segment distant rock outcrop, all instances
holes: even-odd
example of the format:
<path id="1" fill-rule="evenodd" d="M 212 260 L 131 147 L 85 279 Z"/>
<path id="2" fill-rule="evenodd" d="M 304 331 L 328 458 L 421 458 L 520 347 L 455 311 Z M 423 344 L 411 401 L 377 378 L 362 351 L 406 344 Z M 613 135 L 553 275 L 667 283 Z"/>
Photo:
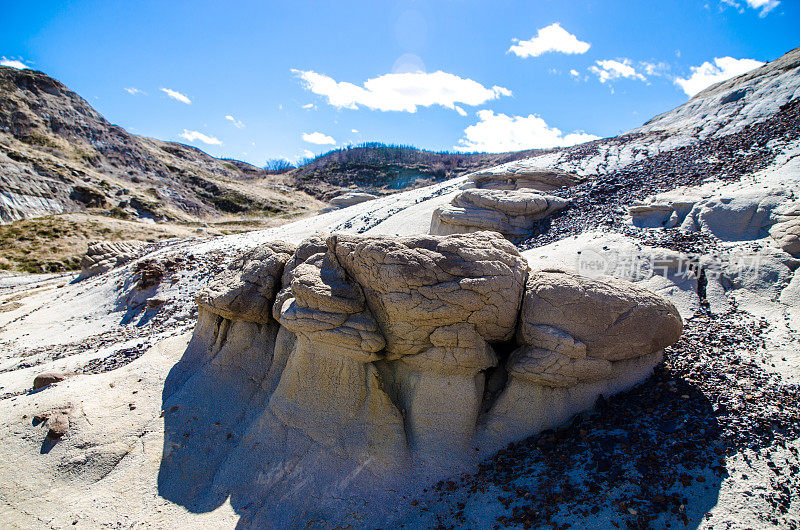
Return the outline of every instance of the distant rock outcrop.
<path id="1" fill-rule="evenodd" d="M 81 261 L 81 271 L 78 277 L 78 280 L 106 272 L 135 258 L 138 253 L 146 244 L 138 241 L 120 241 L 116 242 L 98 241 L 90 244 L 88 249 Z"/>
<path id="2" fill-rule="evenodd" d="M 575 185 L 584 181 L 583 177 L 557 169 L 539 169 L 532 168 L 520 170 L 512 170 L 505 172 L 486 171 L 473 174 L 468 178 L 478 188 L 502 190 L 508 190 L 531 189 L 539 191 L 551 191 Z"/>
<path id="3" fill-rule="evenodd" d="M 684 232 L 704 232 L 724 241 L 736 241 L 755 240 L 768 237 L 773 245 L 787 253 L 797 256 L 800 252 L 800 205 L 793 190 L 782 186 L 766 186 L 758 188 L 749 187 L 723 188 L 707 194 L 671 192 L 657 195 L 628 208 L 632 224 L 639 227 L 656 228 L 677 228 Z"/>
<path id="4" fill-rule="evenodd" d="M 374 194 L 363 192 L 347 192 L 333 198 L 329 202 L 329 207 L 322 210 L 321 213 L 343 208 L 371 200 L 378 198 Z"/>

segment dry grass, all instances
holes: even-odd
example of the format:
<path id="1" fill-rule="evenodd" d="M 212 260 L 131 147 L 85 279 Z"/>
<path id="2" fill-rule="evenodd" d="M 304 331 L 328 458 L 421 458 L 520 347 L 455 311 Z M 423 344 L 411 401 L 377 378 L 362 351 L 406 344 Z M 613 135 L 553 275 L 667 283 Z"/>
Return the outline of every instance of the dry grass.
<path id="1" fill-rule="evenodd" d="M 211 223 L 146 223 L 115 218 L 110 216 L 87 213 L 71 213 L 24 220 L 0 226 L 0 270 L 35 273 L 68 271 L 80 269 L 80 261 L 87 249 L 90 241 L 99 240 L 111 241 L 134 240 L 153 242 L 169 238 L 225 235 L 268 228 L 282 224 L 291 220 L 291 215 L 272 218 L 244 219 Z"/>

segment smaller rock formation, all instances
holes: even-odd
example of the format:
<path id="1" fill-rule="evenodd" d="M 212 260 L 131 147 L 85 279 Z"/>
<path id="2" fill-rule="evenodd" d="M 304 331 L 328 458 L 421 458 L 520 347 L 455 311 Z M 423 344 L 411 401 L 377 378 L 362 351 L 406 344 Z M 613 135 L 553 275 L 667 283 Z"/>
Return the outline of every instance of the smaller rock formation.
<path id="1" fill-rule="evenodd" d="M 774 224 L 769 230 L 769 234 L 773 240 L 774 244 L 783 251 L 796 257 L 800 257 L 800 217 L 796 216 L 788 220 Z"/>
<path id="2" fill-rule="evenodd" d="M 627 209 L 635 226 L 653 228 L 660 227 L 673 228 L 678 224 L 680 219 L 672 204 L 652 202 L 653 203 L 634 204 Z"/>
<path id="3" fill-rule="evenodd" d="M 484 230 L 496 231 L 512 241 L 517 241 L 529 236 L 536 222 L 547 217 L 569 205 L 568 200 L 527 190 L 467 189 L 455 196 L 450 205 L 436 209 L 432 216 L 430 234 L 442 235 L 474 232 Z"/>
<path id="4" fill-rule="evenodd" d="M 322 213 L 348 207 L 357 204 L 378 198 L 376 195 L 364 192 L 347 192 L 333 198 L 329 202 L 329 206 L 321 211 Z"/>
<path id="5" fill-rule="evenodd" d="M 473 174 L 468 179 L 478 188 L 501 190 L 510 190 L 529 189 L 541 191 L 551 191 L 576 185 L 583 181 L 581 177 L 561 170 L 550 168 L 552 169 L 532 169 L 518 170 L 498 173 L 494 172 L 481 172 Z"/>
<path id="6" fill-rule="evenodd" d="M 137 241 L 122 241 L 114 242 L 98 241 L 90 243 L 87 251 L 81 262 L 81 271 L 78 277 L 78 280 L 106 272 L 135 258 L 145 243 Z"/>
<path id="7" fill-rule="evenodd" d="M 513 352 L 507 363 L 508 382 L 504 391 L 487 415 L 483 435 L 495 445 L 521 437 L 525 433 L 536 432 L 562 424 L 576 411 L 588 409 L 601 394 L 609 395 L 626 389 L 641 381 L 662 358 L 663 348 L 675 342 L 681 336 L 682 320 L 676 308 L 663 298 L 630 283 L 611 278 L 591 279 L 564 270 L 548 269 L 530 273 L 527 284 L 517 335 L 518 349 Z"/>

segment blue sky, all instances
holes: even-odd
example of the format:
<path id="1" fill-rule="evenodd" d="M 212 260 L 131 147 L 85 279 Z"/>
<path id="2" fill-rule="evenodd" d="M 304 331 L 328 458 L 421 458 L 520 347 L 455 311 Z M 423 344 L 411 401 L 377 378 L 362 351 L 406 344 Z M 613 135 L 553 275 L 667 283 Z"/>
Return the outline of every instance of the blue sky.
<path id="1" fill-rule="evenodd" d="M 110 0 L 4 1 L 0 26 L 0 64 L 25 65 L 55 77 L 89 101 L 104 117 L 134 133 L 198 146 L 213 155 L 237 158 L 262 166 L 268 158 L 294 159 L 351 143 L 374 141 L 409 144 L 431 149 L 504 150 L 563 145 L 622 133 L 683 102 L 703 86 L 776 58 L 800 44 L 800 3 L 795 0 L 554 1 L 466 0 L 368 2 L 175 0 L 126 2 Z"/>

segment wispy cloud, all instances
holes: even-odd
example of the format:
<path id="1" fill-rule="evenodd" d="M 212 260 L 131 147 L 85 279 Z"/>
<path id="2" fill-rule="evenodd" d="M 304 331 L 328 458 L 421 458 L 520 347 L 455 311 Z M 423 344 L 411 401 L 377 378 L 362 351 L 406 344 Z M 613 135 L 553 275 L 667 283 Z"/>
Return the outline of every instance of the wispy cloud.
<path id="1" fill-rule="evenodd" d="M 537 57 L 545 53 L 554 52 L 569 54 L 582 54 L 587 52 L 590 48 L 590 43 L 579 40 L 576 36 L 563 29 L 559 23 L 555 23 L 537 30 L 537 35 L 528 40 L 512 39 L 516 44 L 512 45 L 508 51 L 522 58 L 533 57 Z"/>
<path id="2" fill-rule="evenodd" d="M 133 87 L 125 87 L 124 90 L 130 94 L 133 95 L 145 95 L 147 94 L 143 91 L 137 88 Z"/>
<path id="3" fill-rule="evenodd" d="M 473 80 L 460 77 L 456 75 L 440 71 L 432 73 L 417 72 L 405 73 L 392 73 L 369 79 L 361 86 L 347 82 L 339 82 L 328 76 L 311 71 L 292 70 L 293 73 L 302 79 L 307 89 L 316 94 L 326 97 L 329 104 L 341 108 L 357 109 L 362 106 L 375 110 L 388 111 L 416 112 L 417 108 L 437 105 L 456 110 L 457 104 L 475 106 L 502 96 L 511 96 L 511 91 L 503 87 L 495 86 L 488 88 Z"/>
<path id="4" fill-rule="evenodd" d="M 237 128 L 243 128 L 245 127 L 244 123 L 239 120 L 238 120 L 231 115 L 227 115 L 226 114 L 225 119 L 233 123 L 233 125 Z"/>
<path id="5" fill-rule="evenodd" d="M 5 56 L 0 58 L 0 66 L 4 66 L 13 68 L 18 69 L 30 69 L 31 67 L 24 63 L 19 59 L 6 58 Z"/>
<path id="6" fill-rule="evenodd" d="M 707 61 L 699 66 L 690 67 L 691 75 L 686 78 L 677 78 L 673 81 L 690 97 L 691 97 L 708 87 L 714 84 L 737 76 L 747 72 L 764 64 L 763 62 L 752 59 L 736 59 L 732 57 L 713 58 L 714 64 Z"/>
<path id="7" fill-rule="evenodd" d="M 639 63 L 640 68 L 649 76 L 653 76 L 660 77 L 666 76 L 671 67 L 668 63 L 662 62 L 654 63 L 656 62 L 648 62 L 644 61 Z"/>
<path id="8" fill-rule="evenodd" d="M 311 103 L 306 104 L 302 105 L 302 108 L 308 110 L 313 110 L 317 108 L 315 104 Z"/>
<path id="9" fill-rule="evenodd" d="M 186 104 L 191 104 L 191 100 L 185 95 L 177 91 L 167 88 L 161 88 L 159 89 L 169 97 L 176 100 Z"/>
<path id="10" fill-rule="evenodd" d="M 600 137 L 578 131 L 565 135 L 557 128 L 548 126 L 544 119 L 533 114 L 526 116 L 510 116 L 503 114 L 496 114 L 490 110 L 481 110 L 476 113 L 479 119 L 478 123 L 468 126 L 464 132 L 465 136 L 454 149 L 461 151 L 477 151 L 496 152 L 515 151 L 536 148 L 548 148 L 573 145 L 597 139 Z"/>
<path id="11" fill-rule="evenodd" d="M 319 145 L 335 145 L 336 141 L 330 136 L 324 134 L 320 132 L 315 132 L 311 133 L 302 133 L 302 139 L 306 142 Z"/>
<path id="12" fill-rule="evenodd" d="M 359 130 L 358 130 L 354 128 L 352 129 L 351 130 L 352 133 L 357 133 L 355 134 L 359 133 Z"/>
<path id="13" fill-rule="evenodd" d="M 623 78 L 632 79 L 646 82 L 646 78 L 635 70 L 631 63 L 630 59 L 614 60 L 598 60 L 595 65 L 588 68 L 590 72 L 596 75 L 601 83 L 605 83 L 612 80 Z"/>
<path id="14" fill-rule="evenodd" d="M 215 137 L 204 134 L 198 131 L 184 129 L 184 131 L 179 136 L 191 142 L 199 141 L 206 144 L 211 145 L 222 145 L 222 141 Z"/>
<path id="15" fill-rule="evenodd" d="M 780 5 L 780 0 L 744 0 L 744 3 L 749 7 L 755 10 L 759 10 L 759 17 L 763 18 L 767 16 L 768 13 Z M 722 4 L 734 7 L 742 14 L 745 10 L 741 2 L 734 0 L 721 0 Z"/>

